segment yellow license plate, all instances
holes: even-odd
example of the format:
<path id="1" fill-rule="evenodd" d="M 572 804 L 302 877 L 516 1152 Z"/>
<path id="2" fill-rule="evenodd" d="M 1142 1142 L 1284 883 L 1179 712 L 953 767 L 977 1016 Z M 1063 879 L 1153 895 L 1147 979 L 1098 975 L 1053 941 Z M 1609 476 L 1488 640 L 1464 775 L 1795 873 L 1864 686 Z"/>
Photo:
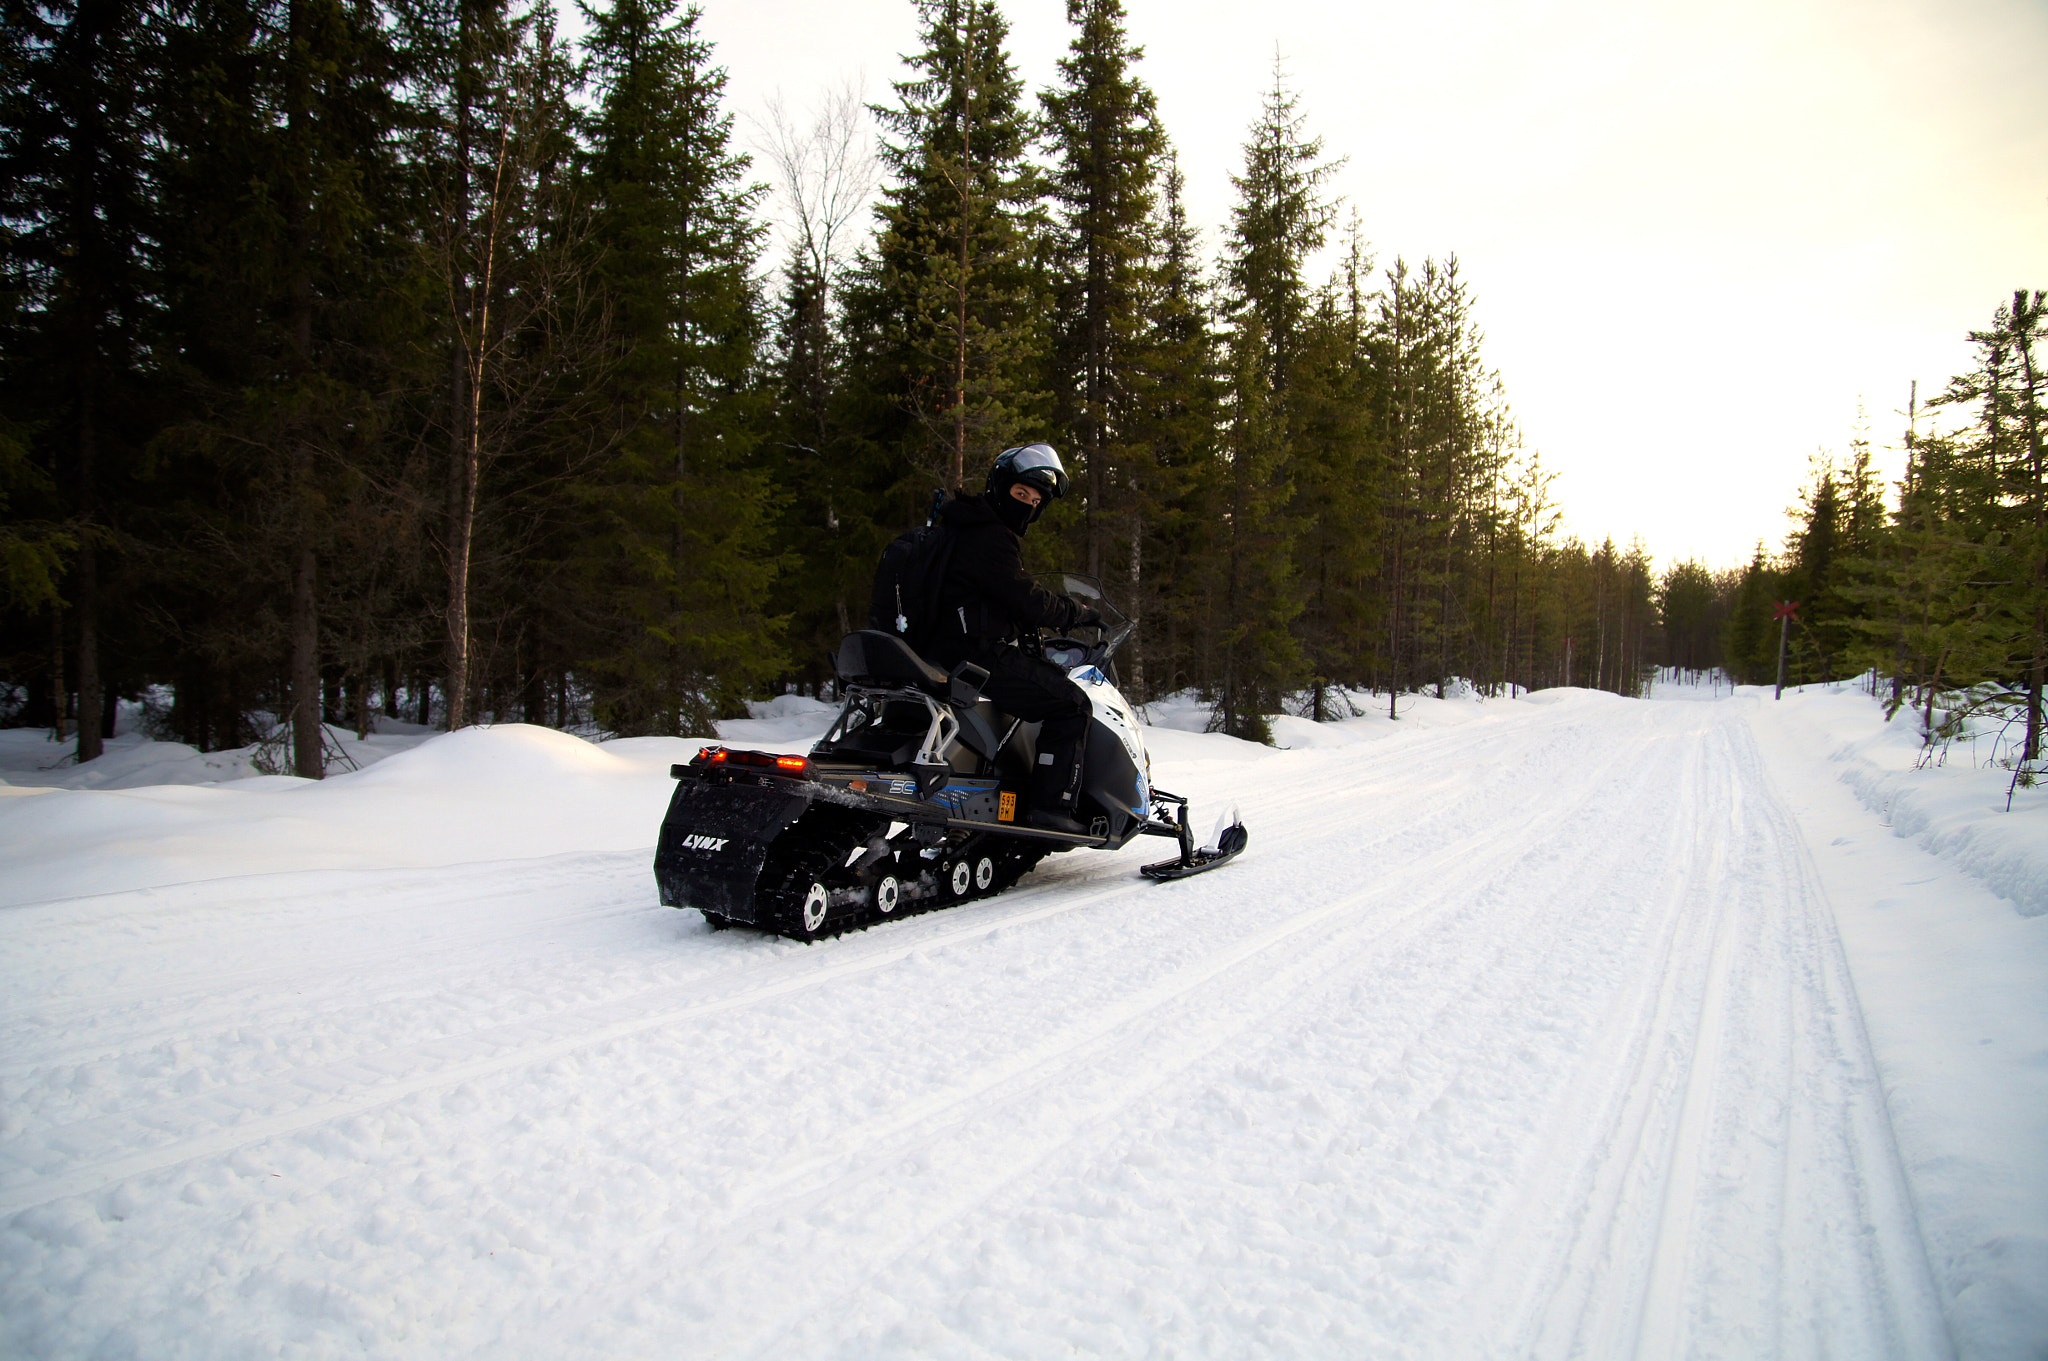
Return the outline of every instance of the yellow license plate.
<path id="1" fill-rule="evenodd" d="M 999 821 L 1006 822 L 1014 822 L 1016 813 L 1017 796 L 1014 791 L 999 791 Z"/>

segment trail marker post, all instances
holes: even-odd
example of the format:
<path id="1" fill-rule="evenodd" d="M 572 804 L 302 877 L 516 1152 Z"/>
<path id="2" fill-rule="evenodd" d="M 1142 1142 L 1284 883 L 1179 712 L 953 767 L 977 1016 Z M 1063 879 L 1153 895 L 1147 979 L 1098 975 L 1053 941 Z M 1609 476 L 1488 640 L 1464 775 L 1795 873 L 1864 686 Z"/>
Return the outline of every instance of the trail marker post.
<path id="1" fill-rule="evenodd" d="M 1800 602 L 1787 600 L 1774 602 L 1776 608 L 1775 617 L 1781 624 L 1781 633 L 1777 664 L 1777 679 L 1774 700 L 1781 699 L 1784 686 L 1786 646 L 1790 621 L 1795 617 Z"/>

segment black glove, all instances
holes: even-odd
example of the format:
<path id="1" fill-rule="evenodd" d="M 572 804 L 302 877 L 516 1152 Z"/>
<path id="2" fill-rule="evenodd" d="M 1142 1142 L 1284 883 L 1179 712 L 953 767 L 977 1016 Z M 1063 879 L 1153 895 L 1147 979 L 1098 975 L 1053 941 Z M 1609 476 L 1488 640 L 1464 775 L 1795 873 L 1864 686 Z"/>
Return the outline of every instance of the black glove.
<path id="1" fill-rule="evenodd" d="M 1103 618 L 1100 612 L 1091 607 L 1083 607 L 1076 618 L 1072 627 L 1078 628 L 1085 627 L 1099 627 L 1103 622 Z"/>

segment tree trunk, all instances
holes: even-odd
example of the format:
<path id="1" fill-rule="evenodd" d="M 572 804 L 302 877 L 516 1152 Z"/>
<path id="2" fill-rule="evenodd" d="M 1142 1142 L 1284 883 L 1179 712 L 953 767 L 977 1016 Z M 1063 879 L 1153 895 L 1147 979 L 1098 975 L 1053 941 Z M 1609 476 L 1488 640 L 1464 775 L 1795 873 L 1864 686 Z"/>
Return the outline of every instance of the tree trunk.
<path id="1" fill-rule="evenodd" d="M 64 660 L 65 644 L 63 614 L 61 602 L 53 601 L 51 605 L 50 664 L 50 706 L 49 715 L 52 741 L 61 741 L 68 735 L 64 725 L 67 714 L 67 695 Z"/>
<path id="2" fill-rule="evenodd" d="M 80 550 L 77 571 L 78 596 L 76 606 L 78 621 L 78 695 L 76 760 L 81 763 L 103 755 L 103 696 L 98 659 L 97 628 L 97 579 L 95 550 L 88 544 Z"/>
<path id="3" fill-rule="evenodd" d="M 303 429 L 290 434 L 292 522 L 296 543 L 293 553 L 289 622 L 291 715 L 295 775 L 312 779 L 323 778 L 317 600 L 316 593 L 317 562 L 313 536 L 313 448 Z M 303 386 L 313 373 L 312 338 L 311 224 L 306 182 L 314 173 L 311 154 L 304 149 L 312 134 L 311 85 L 302 3 L 292 3 L 289 16 L 292 57 L 289 75 L 287 133 L 293 156 L 286 208 L 288 259 L 286 302 L 293 377 Z"/>
<path id="4" fill-rule="evenodd" d="M 1143 651 L 1136 625 L 1142 622 L 1141 589 L 1143 523 L 1134 481 L 1133 493 L 1132 536 L 1129 553 L 1130 616 L 1135 627 L 1129 643 L 1132 694 L 1142 703 L 1147 692 Z"/>
<path id="5" fill-rule="evenodd" d="M 2022 760 L 2037 761 L 2042 756 L 2044 674 L 2048 674 L 2048 504 L 2044 504 L 2043 456 L 2039 417 L 2038 382 L 2033 363 L 2030 340 L 2033 324 L 2039 320 L 2042 298 L 2037 291 L 2031 310 L 2027 307 L 2024 293 L 2015 293 L 2014 324 L 2025 383 L 2022 410 L 2026 419 L 2034 519 L 2032 591 L 2035 601 L 2031 658 L 2028 668 L 2025 733 Z"/>
<path id="6" fill-rule="evenodd" d="M 474 496 L 474 456 L 469 427 L 471 395 L 468 391 L 468 366 L 460 338 L 452 347 L 450 383 L 451 423 L 446 504 L 448 579 L 444 637 L 446 664 L 447 728 L 452 732 L 466 725 L 470 642 L 469 583 Z"/>
<path id="7" fill-rule="evenodd" d="M 318 664 L 318 623 L 315 605 L 316 555 L 310 547 L 302 547 L 294 562 L 290 619 L 291 657 L 291 688 L 294 772 L 303 778 L 320 779 L 325 775 L 322 747 L 321 679 Z"/>

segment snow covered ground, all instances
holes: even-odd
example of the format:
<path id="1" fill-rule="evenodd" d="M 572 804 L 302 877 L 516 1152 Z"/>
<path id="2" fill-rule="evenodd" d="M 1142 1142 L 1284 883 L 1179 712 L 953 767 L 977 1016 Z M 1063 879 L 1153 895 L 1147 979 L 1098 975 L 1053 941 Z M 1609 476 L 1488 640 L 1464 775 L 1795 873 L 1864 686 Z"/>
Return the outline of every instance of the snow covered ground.
<path id="1" fill-rule="evenodd" d="M 1154 773 L 1206 814 L 1241 806 L 1252 847 L 1228 870 L 1167 886 L 1135 879 L 1148 850 L 1056 855 L 1008 895 L 809 946 L 725 931 L 655 903 L 649 852 L 684 741 L 587 742 L 527 726 L 391 737 L 363 771 L 317 784 L 270 776 L 207 785 L 203 758 L 128 744 L 97 773 L 0 734 L 0 1356 L 1901 1356 L 2042 1357 L 2048 1334 L 2048 795 L 2024 793 L 2009 816 L 1997 771 L 1914 770 L 1866 697 L 1722 690 L 1633 702 L 1585 691 L 1432 701 L 1324 726 L 1283 718 L 1276 751 L 1209 734 L 1174 705 L 1154 711 Z M 816 707 L 789 700 L 720 734 L 733 742 L 801 750 L 824 723 Z"/>

